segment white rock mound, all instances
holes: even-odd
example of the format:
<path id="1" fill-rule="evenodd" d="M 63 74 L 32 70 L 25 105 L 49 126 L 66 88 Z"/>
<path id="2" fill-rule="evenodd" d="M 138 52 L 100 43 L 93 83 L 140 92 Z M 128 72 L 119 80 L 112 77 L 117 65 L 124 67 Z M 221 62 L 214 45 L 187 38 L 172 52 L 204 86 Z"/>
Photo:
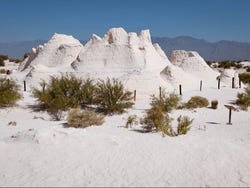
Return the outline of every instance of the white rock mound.
<path id="1" fill-rule="evenodd" d="M 22 70 L 24 70 L 29 67 L 35 67 L 36 65 L 43 66 L 50 68 L 64 66 L 70 66 L 70 65 L 76 58 L 83 46 L 82 45 L 79 41 L 71 36 L 64 35 L 62 34 L 57 34 L 57 33 L 53 35 L 53 36 L 48 42 L 43 45 L 39 45 L 37 48 L 33 48 L 31 54 L 29 58 L 26 62 L 21 65 L 22 66 Z"/>
<path id="2" fill-rule="evenodd" d="M 198 79 L 206 81 L 215 80 L 219 73 L 210 68 L 205 61 L 197 52 L 193 51 L 192 51 L 177 50 L 172 52 L 170 61 L 175 65 L 179 67 L 184 71 L 197 77 Z"/>
<path id="3" fill-rule="evenodd" d="M 122 80 L 129 89 L 135 89 L 148 93 L 158 91 L 158 86 L 167 87 L 171 86 L 163 80 L 160 73 L 166 66 L 171 64 L 165 54 L 161 49 L 159 45 L 152 45 L 149 30 L 142 30 L 139 36 L 135 33 L 128 33 L 122 28 L 112 28 L 101 38 L 94 34 L 91 39 L 82 49 L 77 59 L 72 63 L 72 67 L 75 69 L 77 73 L 85 77 L 106 79 L 108 77 L 114 77 Z"/>

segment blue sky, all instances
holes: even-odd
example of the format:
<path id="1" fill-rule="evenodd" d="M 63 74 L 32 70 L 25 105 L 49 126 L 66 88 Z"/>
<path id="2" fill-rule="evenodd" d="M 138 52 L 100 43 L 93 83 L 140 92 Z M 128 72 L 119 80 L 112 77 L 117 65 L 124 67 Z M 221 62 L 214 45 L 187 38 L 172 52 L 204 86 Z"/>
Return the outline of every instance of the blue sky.
<path id="1" fill-rule="evenodd" d="M 159 36 L 174 37 L 184 35 L 205 39 L 209 41 L 230 40 L 245 42 L 250 42 L 250 0 L 38 0 L 0 0 L 0 21 L 1 25 L 0 30 L 0 42 L 20 41 L 27 40 L 43 39 L 48 40 L 55 32 L 72 35 L 78 39 L 89 39 L 93 32 L 102 37 L 110 27 L 122 27 L 129 32 L 138 32 L 143 29 L 150 29 L 152 36 Z"/>

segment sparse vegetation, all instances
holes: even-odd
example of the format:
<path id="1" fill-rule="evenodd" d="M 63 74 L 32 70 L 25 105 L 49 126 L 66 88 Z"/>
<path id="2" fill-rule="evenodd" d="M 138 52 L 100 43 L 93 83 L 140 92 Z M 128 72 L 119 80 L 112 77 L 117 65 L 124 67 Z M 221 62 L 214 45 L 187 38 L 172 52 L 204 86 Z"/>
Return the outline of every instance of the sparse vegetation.
<path id="1" fill-rule="evenodd" d="M 243 73 L 239 74 L 239 79 L 245 84 L 250 84 L 250 73 Z"/>
<path id="2" fill-rule="evenodd" d="M 134 125 L 137 125 L 138 123 L 138 119 L 136 115 L 130 115 L 127 119 L 127 121 L 125 127 L 126 128 L 131 128 L 133 124 Z"/>
<path id="3" fill-rule="evenodd" d="M 4 61 L 8 59 L 8 56 L 4 55 L 0 55 L 0 66 L 5 66 L 5 65 Z"/>
<path id="4" fill-rule="evenodd" d="M 182 117 L 183 116 L 179 116 L 177 119 L 178 123 L 177 132 L 178 135 L 187 134 L 187 133 L 190 129 L 191 128 L 190 125 L 192 124 L 193 120 L 190 120 L 190 118 L 186 116 Z"/>
<path id="5" fill-rule="evenodd" d="M 45 109 L 57 120 L 61 120 L 60 119 L 61 112 L 70 108 L 78 107 L 81 103 L 83 99 L 83 95 L 81 91 L 82 84 L 82 80 L 76 78 L 75 76 L 71 75 L 64 75 L 60 77 L 62 78 L 58 78 L 52 75 L 48 84 L 44 81 L 40 83 L 41 89 L 36 89 L 38 88 L 33 89 L 33 95 L 39 102 L 43 107 Z"/>
<path id="6" fill-rule="evenodd" d="M 198 108 L 207 107 L 209 105 L 209 101 L 205 98 L 200 96 L 193 96 L 195 97 L 191 97 L 191 98 L 185 105 L 184 103 L 185 108 L 191 109 Z"/>
<path id="7" fill-rule="evenodd" d="M 85 109 L 86 110 L 81 110 L 78 108 L 74 108 L 76 109 L 71 109 L 68 113 L 67 119 L 67 123 L 69 127 L 81 128 L 85 128 L 94 125 L 102 125 L 104 122 L 104 116 L 95 112 L 91 110 Z"/>
<path id="8" fill-rule="evenodd" d="M 218 100 L 214 100 L 212 101 L 211 102 L 211 108 L 213 109 L 217 109 L 218 105 Z"/>
<path id="9" fill-rule="evenodd" d="M 238 93 L 237 96 L 236 104 L 239 105 L 242 110 L 247 110 L 250 105 L 250 87 L 246 88 L 245 87 L 245 92 L 243 93 Z"/>
<path id="10" fill-rule="evenodd" d="M 106 114 L 120 113 L 124 112 L 125 109 L 130 108 L 131 108 L 134 103 L 132 101 L 133 99 L 132 92 L 128 91 L 126 91 L 122 83 L 116 79 L 114 79 L 110 80 L 109 77 L 106 81 L 102 80 L 99 80 L 96 87 L 96 91 L 95 102 L 97 106 L 99 111 L 103 112 Z"/>
<path id="11" fill-rule="evenodd" d="M 0 107 L 7 107 L 14 106 L 19 99 L 21 98 L 21 94 L 19 92 L 19 88 L 16 82 L 13 80 L 5 78 L 0 78 Z"/>
<path id="12" fill-rule="evenodd" d="M 0 69 L 0 74 L 6 74 L 6 70 L 4 69 Z"/>
<path id="13" fill-rule="evenodd" d="M 158 98 L 154 96 L 152 96 L 152 100 L 151 105 L 153 106 L 157 105 L 161 106 L 164 112 L 170 112 L 174 109 L 178 109 L 177 108 L 181 100 L 181 97 L 175 93 L 174 92 L 169 94 L 168 94 L 164 91 L 163 90 L 161 98 Z"/>

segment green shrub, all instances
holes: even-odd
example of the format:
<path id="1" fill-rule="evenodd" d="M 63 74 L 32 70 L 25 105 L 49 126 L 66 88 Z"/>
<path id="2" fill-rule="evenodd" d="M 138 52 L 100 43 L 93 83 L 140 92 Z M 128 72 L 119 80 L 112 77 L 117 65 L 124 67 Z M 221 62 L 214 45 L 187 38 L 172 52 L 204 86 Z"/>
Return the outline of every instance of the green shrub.
<path id="1" fill-rule="evenodd" d="M 19 92 L 19 88 L 17 84 L 14 80 L 10 80 L 6 78 L 0 78 L 0 107 L 7 107 L 14 106 L 19 99 L 21 98 L 21 94 Z"/>
<path id="2" fill-rule="evenodd" d="M 0 69 L 0 74 L 6 74 L 6 70 L 4 69 Z"/>
<path id="3" fill-rule="evenodd" d="M 51 76 L 48 84 L 44 81 L 40 83 L 41 89 L 36 89 L 38 88 L 33 89 L 33 95 L 43 107 L 45 109 L 53 116 L 54 116 L 56 120 L 60 120 L 60 116 L 61 112 L 68 109 L 68 108 L 72 108 L 80 106 L 80 105 L 83 100 L 83 95 L 81 91 L 81 86 L 82 88 L 83 81 L 79 79 L 72 75 L 63 75 L 59 78 L 55 77 L 56 76 Z"/>
<path id="4" fill-rule="evenodd" d="M 217 109 L 218 105 L 218 101 L 217 100 L 213 100 L 212 102 L 211 100 L 211 108 L 213 109 Z"/>
<path id="5" fill-rule="evenodd" d="M 116 79 L 114 79 L 110 80 L 109 77 L 106 81 L 102 80 L 99 80 L 97 84 L 96 89 L 95 103 L 97 104 L 98 110 L 103 112 L 107 114 L 120 113 L 125 112 L 123 111 L 127 108 L 131 108 L 132 107 L 134 103 L 132 102 L 133 100 L 132 92 L 128 91 L 126 91 L 122 83 Z"/>
<path id="6" fill-rule="evenodd" d="M 89 79 L 83 80 L 82 85 L 80 89 L 81 95 L 81 105 L 85 106 L 87 105 L 94 104 L 95 102 L 95 95 L 96 91 L 95 93 L 96 88 L 94 84 L 94 81 L 93 80 L 88 78 Z"/>
<path id="7" fill-rule="evenodd" d="M 146 115 L 143 119 L 142 118 L 140 123 L 143 125 L 143 129 L 147 132 L 150 132 L 155 131 L 157 132 L 160 131 L 164 137 L 166 135 L 171 136 L 175 136 L 175 133 L 172 128 L 171 124 L 171 120 L 167 113 L 164 113 L 161 105 L 153 104 L 153 107 L 152 105 L 149 111 L 148 110 Z"/>
<path id="8" fill-rule="evenodd" d="M 177 132 L 178 135 L 187 134 L 187 133 L 190 129 L 191 128 L 190 125 L 192 124 L 193 120 L 190 120 L 189 117 L 185 116 L 184 117 L 180 116 L 177 118 L 178 123 Z"/>
<path id="9" fill-rule="evenodd" d="M 243 93 L 238 93 L 237 96 L 236 104 L 239 105 L 242 110 L 247 110 L 247 109 L 250 105 L 250 88 L 248 87 L 249 88 L 245 88 L 245 92 Z"/>
<path id="10" fill-rule="evenodd" d="M 207 107 L 209 104 L 208 100 L 206 98 L 199 96 L 193 96 L 195 97 L 191 97 L 191 98 L 185 105 L 185 107 L 189 109 L 198 108 Z"/>
<path id="11" fill-rule="evenodd" d="M 4 61 L 8 59 L 8 56 L 4 55 L 0 55 L 0 66 L 5 66 L 5 65 Z"/>
<path id="12" fill-rule="evenodd" d="M 250 84 L 250 73 L 240 73 L 239 75 L 239 79 L 245 84 Z"/>
<path id="13" fill-rule="evenodd" d="M 71 109 L 68 113 L 67 119 L 67 123 L 69 127 L 81 128 L 85 128 L 94 125 L 102 125 L 104 122 L 104 116 L 93 111 L 87 109 L 85 110 L 81 110 L 78 108 L 74 108 L 76 109 Z"/>
<path id="14" fill-rule="evenodd" d="M 246 72 L 250 72 L 250 67 L 249 65 L 246 69 Z"/>
<path id="15" fill-rule="evenodd" d="M 174 109 L 178 109 L 177 108 L 181 100 L 181 98 L 175 93 L 174 92 L 169 94 L 165 93 L 165 91 L 163 91 L 162 94 L 161 98 L 158 98 L 154 96 L 153 95 L 151 104 L 152 106 L 156 105 L 160 105 L 163 109 L 164 112 L 170 112 Z"/>
<path id="16" fill-rule="evenodd" d="M 131 129 L 132 125 L 136 124 L 137 126 L 138 122 L 137 117 L 136 115 L 130 115 L 127 119 L 127 121 L 125 127 L 125 128 L 129 128 L 130 127 Z"/>

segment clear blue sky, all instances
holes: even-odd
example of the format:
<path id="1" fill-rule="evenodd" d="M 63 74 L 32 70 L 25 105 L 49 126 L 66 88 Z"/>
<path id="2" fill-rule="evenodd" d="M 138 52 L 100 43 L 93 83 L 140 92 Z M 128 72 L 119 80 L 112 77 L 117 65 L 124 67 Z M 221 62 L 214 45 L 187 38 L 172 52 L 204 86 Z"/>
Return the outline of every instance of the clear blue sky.
<path id="1" fill-rule="evenodd" d="M 49 39 L 55 32 L 72 35 L 78 39 L 89 39 L 92 33 L 96 33 L 102 37 L 110 27 L 122 27 L 129 32 L 133 31 L 138 33 L 141 29 L 150 29 L 151 35 L 156 36 L 177 37 L 175 36 L 186 35 L 205 39 L 209 41 L 229 40 L 250 42 L 250 0 L 0 0 L 0 42 L 18 41 L 40 39 Z"/>

